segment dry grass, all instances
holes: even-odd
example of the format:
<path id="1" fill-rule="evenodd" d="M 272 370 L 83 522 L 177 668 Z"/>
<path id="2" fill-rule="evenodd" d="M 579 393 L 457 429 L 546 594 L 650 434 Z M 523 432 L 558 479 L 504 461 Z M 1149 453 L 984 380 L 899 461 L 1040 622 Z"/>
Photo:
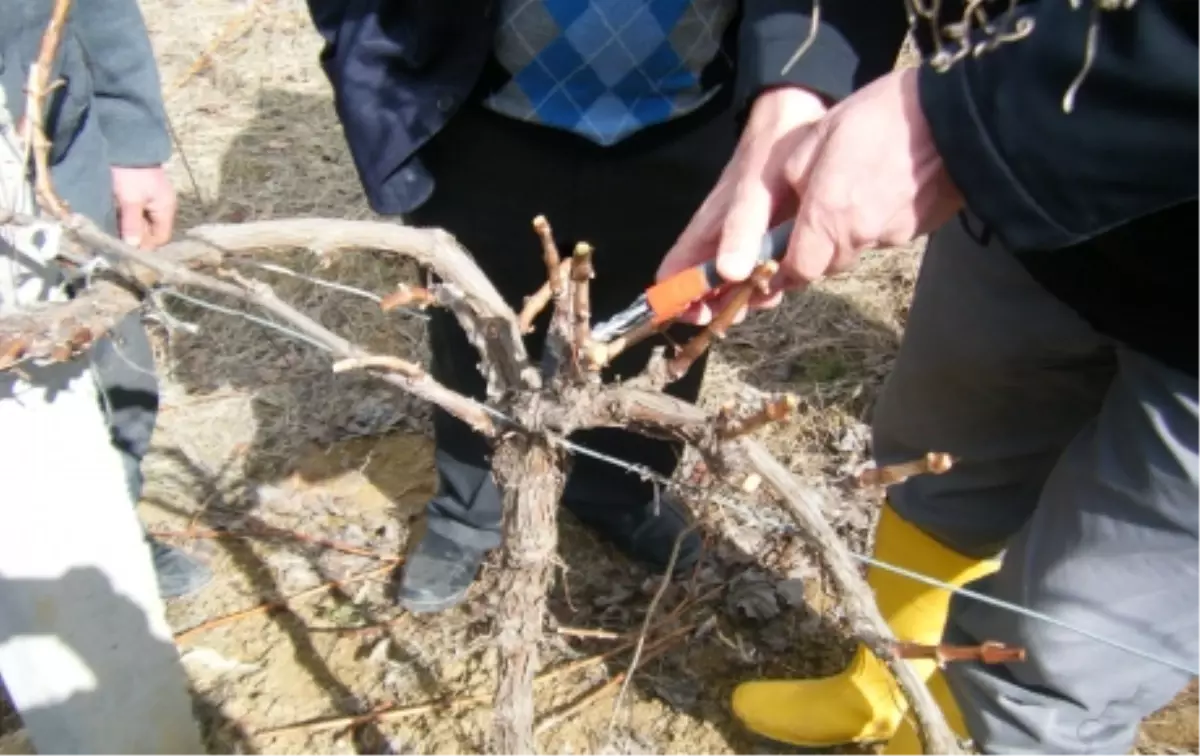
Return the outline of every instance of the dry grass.
<path id="1" fill-rule="evenodd" d="M 155 528 L 276 526 L 395 554 L 416 531 L 434 484 L 425 407 L 363 378 L 331 374 L 326 361 L 305 347 L 240 319 L 179 305 L 171 310 L 200 327 L 199 335 L 161 332 L 161 363 L 166 371 L 163 411 L 148 466 L 143 516 Z M 184 653 L 214 752 L 473 752 L 482 748 L 488 713 L 477 706 L 346 731 L 260 735 L 261 730 L 311 718 L 366 711 L 384 702 L 416 703 L 491 686 L 494 660 L 488 649 L 487 603 L 494 575 L 490 563 L 466 604 L 438 617 L 397 616 L 381 579 L 301 602 L 289 613 L 252 616 L 191 638 Z M 319 45 L 302 0 L 143 0 L 181 147 L 170 168 L 183 196 L 181 224 L 293 215 L 369 217 L 317 61 Z M 822 675 L 841 668 L 848 650 L 836 630 L 837 613 L 811 567 L 780 576 L 756 564 L 766 545 L 755 504 L 718 510 L 719 537 L 691 595 L 729 584 L 728 599 L 688 607 L 679 621 L 702 623 L 704 634 L 641 669 L 630 691 L 630 713 L 615 743 L 605 736 L 611 708 L 599 702 L 543 736 L 543 750 L 567 753 L 616 748 L 649 752 L 729 753 L 763 750 L 729 718 L 728 693 L 739 680 L 768 675 Z M 842 473 L 864 459 L 866 413 L 895 353 L 920 255 L 917 248 L 868 255 L 853 277 L 832 281 L 736 328 L 717 353 L 703 400 L 712 404 L 734 394 L 787 387 L 803 399 L 796 421 L 773 431 L 767 442 L 791 468 L 815 478 Z M 182 631 L 209 619 L 371 568 L 372 559 L 277 538 L 179 540 L 214 565 L 218 579 L 196 597 L 169 605 L 172 625 Z M 550 602 L 560 623 L 624 631 L 638 627 L 654 586 L 647 576 L 569 520 L 563 524 L 565 570 Z M 288 298 L 350 338 L 424 360 L 423 321 L 302 282 L 266 276 Z M 414 272 L 390 262 L 365 257 L 343 259 L 331 273 L 338 281 L 381 293 Z M 539 692 L 541 714 L 558 711 L 623 666 L 626 656 Z M 1148 747 L 1196 749 L 1194 724 L 1184 740 L 1171 722 L 1195 716 L 1194 695 L 1181 710 L 1160 716 L 1147 730 Z M 851 500 L 831 514 L 844 536 L 865 547 L 872 517 L 871 502 Z M 554 661 L 601 652 L 611 641 L 553 636 L 545 653 Z M 311 270 L 314 262 L 296 254 L 276 260 L 299 270 Z M 211 64 L 192 74 L 195 63 L 219 39 Z M 668 611 L 686 597 L 682 586 L 663 598 Z M 345 631 L 385 622 L 387 631 Z"/>

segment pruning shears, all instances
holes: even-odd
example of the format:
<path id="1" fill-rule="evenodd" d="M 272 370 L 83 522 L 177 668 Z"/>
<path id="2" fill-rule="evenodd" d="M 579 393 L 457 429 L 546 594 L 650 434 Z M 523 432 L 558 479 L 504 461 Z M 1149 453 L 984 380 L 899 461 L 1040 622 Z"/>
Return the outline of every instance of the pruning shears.
<path id="1" fill-rule="evenodd" d="M 730 284 L 718 274 L 715 259 L 703 264 L 686 269 L 650 287 L 629 306 L 593 328 L 592 335 L 598 342 L 608 342 L 646 325 L 661 325 L 677 318 L 698 302 L 719 296 Z M 757 262 L 779 261 L 786 253 L 794 224 L 794 218 L 774 227 L 763 236 Z"/>

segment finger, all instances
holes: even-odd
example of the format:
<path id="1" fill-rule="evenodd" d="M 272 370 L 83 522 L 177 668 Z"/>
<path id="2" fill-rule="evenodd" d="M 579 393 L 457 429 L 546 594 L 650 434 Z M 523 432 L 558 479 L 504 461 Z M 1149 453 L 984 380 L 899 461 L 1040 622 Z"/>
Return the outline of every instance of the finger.
<path id="1" fill-rule="evenodd" d="M 707 201 L 696 214 L 664 257 L 656 274 L 656 280 L 663 280 L 685 269 L 699 265 L 712 259 L 716 251 L 716 244 L 719 233 L 719 226 L 715 219 L 720 215 L 710 210 Z"/>
<path id="2" fill-rule="evenodd" d="M 150 206 L 147 210 L 147 221 L 146 225 L 148 238 L 148 244 L 152 249 L 167 243 L 171 239 L 174 213 Z"/>
<path id="3" fill-rule="evenodd" d="M 785 271 L 781 269 L 774 274 L 764 285 L 755 289 L 751 293 L 748 305 L 752 310 L 771 309 L 778 306 L 781 302 L 789 280 Z"/>
<path id="4" fill-rule="evenodd" d="M 681 315 L 677 319 L 677 321 L 698 326 L 703 326 L 708 324 L 713 319 L 713 309 L 705 302 L 699 302 L 694 304 Z"/>
<path id="5" fill-rule="evenodd" d="M 743 306 L 737 311 L 732 321 L 732 325 L 738 325 L 744 322 L 749 312 L 749 307 Z"/>
<path id="6" fill-rule="evenodd" d="M 756 293 L 752 295 L 749 304 L 752 309 L 759 310 L 764 310 L 773 309 L 777 307 L 781 304 L 783 296 L 783 291 L 776 290 L 768 294 L 762 294 Z"/>
<path id="7" fill-rule="evenodd" d="M 774 204 L 772 194 L 764 184 L 756 180 L 748 180 L 741 183 L 736 190 L 736 195 L 725 216 L 716 256 L 718 274 L 727 281 L 742 281 L 748 278 L 757 262 L 762 240 L 768 229 Z"/>
<path id="8" fill-rule="evenodd" d="M 157 247 L 169 242 L 173 233 L 173 228 L 177 210 L 177 200 L 173 191 L 163 196 L 147 206 L 148 228 L 152 247 Z"/>
<path id="9" fill-rule="evenodd" d="M 765 292 L 757 293 L 758 297 L 767 297 L 772 296 L 777 292 L 781 294 L 786 291 L 805 287 L 807 282 L 797 279 L 786 266 L 781 266 L 779 269 L 772 277 L 765 288 Z"/>
<path id="10" fill-rule="evenodd" d="M 818 281 L 827 273 L 833 261 L 837 247 L 837 243 L 828 223 L 814 218 L 802 207 L 789 242 L 789 248 L 782 267 L 786 269 L 788 277 L 805 285 Z"/>
<path id="11" fill-rule="evenodd" d="M 118 208 L 118 228 L 122 240 L 134 247 L 140 248 L 147 238 L 148 232 L 147 224 L 143 205 L 139 203 L 123 203 Z"/>
<path id="12" fill-rule="evenodd" d="M 695 242 L 681 240 L 669 250 L 663 259 L 656 273 L 655 280 L 660 281 L 665 280 L 682 271 L 702 264 L 712 259 L 716 252 L 715 233 L 711 241 L 701 239 Z"/>

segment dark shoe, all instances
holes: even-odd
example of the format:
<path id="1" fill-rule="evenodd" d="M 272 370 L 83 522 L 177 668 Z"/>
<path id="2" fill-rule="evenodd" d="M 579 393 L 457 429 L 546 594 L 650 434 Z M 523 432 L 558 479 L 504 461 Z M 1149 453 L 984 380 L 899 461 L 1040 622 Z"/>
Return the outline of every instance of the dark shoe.
<path id="1" fill-rule="evenodd" d="M 658 497 L 657 508 L 654 501 L 639 509 L 615 509 L 596 506 L 580 507 L 566 504 L 567 508 L 582 522 L 609 540 L 631 558 L 643 563 L 660 573 L 666 570 L 676 539 L 690 526 L 690 519 L 682 504 L 668 492 Z M 702 540 L 696 530 L 692 530 L 682 537 L 672 577 L 680 575 L 694 566 L 702 554 Z"/>
<path id="2" fill-rule="evenodd" d="M 461 602 L 476 576 L 480 565 L 485 555 L 484 551 L 465 547 L 435 532 L 427 531 L 406 560 L 398 596 L 400 606 L 414 613 L 426 613 L 441 612 Z"/>
<path id="3" fill-rule="evenodd" d="M 153 538 L 148 537 L 147 541 L 150 547 L 154 569 L 156 574 L 160 598 L 164 599 L 177 598 L 190 594 L 201 589 L 211 581 L 213 576 L 210 569 L 178 548 L 169 546 Z"/>

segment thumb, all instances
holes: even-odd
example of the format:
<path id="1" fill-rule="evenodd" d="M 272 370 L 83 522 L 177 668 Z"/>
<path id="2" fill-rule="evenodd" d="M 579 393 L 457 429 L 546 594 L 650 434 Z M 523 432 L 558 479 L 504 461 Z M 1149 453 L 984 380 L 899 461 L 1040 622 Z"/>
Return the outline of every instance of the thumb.
<path id="1" fill-rule="evenodd" d="M 136 203 L 122 203 L 118 209 L 119 232 L 122 240 L 134 247 L 139 247 L 146 238 L 147 225 L 142 206 Z"/>
<path id="2" fill-rule="evenodd" d="M 656 280 L 663 280 L 681 271 L 705 263 L 713 258 L 719 226 L 706 202 L 695 215 L 664 257 L 656 273 Z"/>
<path id="3" fill-rule="evenodd" d="M 749 182 L 741 186 L 725 217 L 720 242 L 717 249 L 716 262 L 718 272 L 726 281 L 744 281 L 749 277 L 756 264 L 763 237 L 768 230 L 773 208 L 773 198 L 767 187 L 758 182 Z"/>

